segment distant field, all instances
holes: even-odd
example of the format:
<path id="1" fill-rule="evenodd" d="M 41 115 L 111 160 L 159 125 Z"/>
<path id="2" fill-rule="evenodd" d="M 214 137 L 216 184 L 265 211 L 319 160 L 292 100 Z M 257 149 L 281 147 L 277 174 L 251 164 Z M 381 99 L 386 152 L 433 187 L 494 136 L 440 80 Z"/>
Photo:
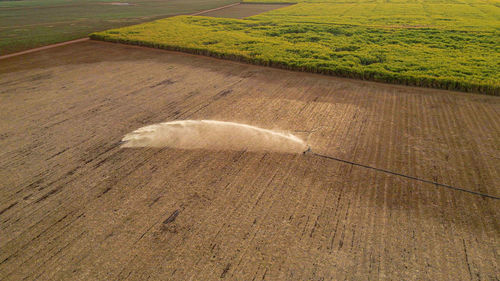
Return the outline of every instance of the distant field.
<path id="1" fill-rule="evenodd" d="M 408 4 L 406 3 L 415 4 L 490 4 L 499 1 L 493 0 L 245 0 L 241 2 L 250 3 L 346 3 L 363 4 L 367 3 L 374 4 L 384 3 L 395 4 Z"/>
<path id="2" fill-rule="evenodd" d="M 298 1 L 324 3 L 302 3 L 271 11 L 241 20 L 203 17 L 181 16 L 93 34 L 92 38 L 189 52 L 296 70 L 315 72 L 385 82 L 500 95 L 500 73 L 499 69 L 500 55 L 500 9 L 497 1 L 477 1 L 473 0 L 453 1 L 324 1 Z M 291 2 L 270 0 L 253 2 Z"/>
<path id="3" fill-rule="evenodd" d="M 268 11 L 285 7 L 291 4 L 273 4 L 245 3 L 218 10 L 212 11 L 200 14 L 202 16 L 212 17 L 231 18 L 243 18 L 252 16 L 263 13 Z"/>
<path id="4" fill-rule="evenodd" d="M 40 0 L 0 1 L 0 55 L 87 36 L 92 32 L 129 25 L 135 24 L 177 14 L 186 14 L 238 2 L 234 0 L 171 0 L 167 1 L 149 0 Z"/>

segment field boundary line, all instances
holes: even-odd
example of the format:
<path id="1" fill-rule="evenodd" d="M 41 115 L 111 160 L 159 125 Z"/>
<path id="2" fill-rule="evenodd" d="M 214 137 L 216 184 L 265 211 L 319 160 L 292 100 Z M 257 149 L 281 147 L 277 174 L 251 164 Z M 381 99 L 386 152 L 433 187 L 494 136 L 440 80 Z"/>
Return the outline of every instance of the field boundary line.
<path id="1" fill-rule="evenodd" d="M 31 49 L 14 53 L 3 55 L 0 56 L 0 60 L 9 58 L 22 55 L 40 51 L 57 47 L 72 44 L 87 41 L 91 39 L 88 37 L 84 37 L 86 38 L 81 38 L 62 42 L 48 45 Z M 192 15 L 194 16 L 199 15 L 210 12 L 228 8 L 242 4 L 239 2 L 220 7 L 201 11 L 190 14 L 188 15 Z M 183 14 L 179 14 L 177 15 L 181 15 Z"/>
<path id="2" fill-rule="evenodd" d="M 239 3 L 241 4 L 260 5 L 293 5 L 301 3 L 302 2 L 249 2 L 243 1 Z M 319 3 L 321 2 L 317 2 L 315 3 Z"/>
<path id="3" fill-rule="evenodd" d="M 84 38 L 83 38 L 62 42 L 48 45 L 36 48 L 23 51 L 5 55 L 0 56 L 0 60 L 21 55 L 27 54 L 52 48 L 71 44 L 82 42 L 90 40 L 89 36 Z"/>
<path id="4" fill-rule="evenodd" d="M 198 12 L 189 15 L 195 16 L 200 15 L 206 13 L 219 10 L 228 8 L 242 4 L 241 3 L 240 1 L 239 3 L 235 3 L 220 7 L 211 9 Z"/>
<path id="5" fill-rule="evenodd" d="M 314 152 L 309 149 L 304 152 L 304 154 L 310 153 L 315 156 L 340 162 L 347 164 L 377 171 L 405 178 L 439 186 L 450 189 L 455 191 L 459 191 L 469 193 L 475 195 L 489 198 L 497 200 L 500 200 L 500 197 L 496 197 L 496 196 L 474 191 L 468 189 L 462 188 L 440 183 L 433 181 L 420 178 L 413 176 L 406 175 L 401 173 L 395 172 L 388 170 L 374 167 L 367 165 L 345 160 L 331 156 L 321 154 Z"/>

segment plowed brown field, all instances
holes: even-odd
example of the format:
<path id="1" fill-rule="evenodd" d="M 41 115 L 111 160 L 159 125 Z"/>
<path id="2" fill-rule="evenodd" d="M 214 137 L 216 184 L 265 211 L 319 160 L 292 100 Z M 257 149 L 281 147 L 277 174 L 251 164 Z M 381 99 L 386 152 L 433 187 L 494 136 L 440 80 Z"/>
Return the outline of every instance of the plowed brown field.
<path id="1" fill-rule="evenodd" d="M 2 60 L 0 66 L 0 280 L 421 280 L 499 280 L 500 201 L 314 155 L 144 148 L 120 148 L 119 142 L 124 135 L 146 125 L 175 120 L 202 119 L 238 122 L 268 129 L 286 130 L 306 140 L 314 152 L 372 167 L 500 197 L 500 97 L 477 95 L 388 85 L 285 71 L 151 49 L 89 41 Z"/>

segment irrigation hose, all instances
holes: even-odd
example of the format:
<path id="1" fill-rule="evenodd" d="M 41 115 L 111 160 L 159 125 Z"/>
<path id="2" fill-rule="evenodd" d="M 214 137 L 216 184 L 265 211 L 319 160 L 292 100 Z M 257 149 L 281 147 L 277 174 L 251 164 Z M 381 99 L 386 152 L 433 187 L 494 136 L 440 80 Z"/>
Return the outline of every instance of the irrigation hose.
<path id="1" fill-rule="evenodd" d="M 373 170 L 393 175 L 405 178 L 422 182 L 435 185 L 434 186 L 447 188 L 452 190 L 464 192 L 479 196 L 493 199 L 500 200 L 500 197 L 495 196 L 479 192 L 478 192 L 463 188 L 440 183 L 433 181 L 420 178 L 399 173 L 388 170 L 383 169 L 370 166 L 346 160 L 322 154 L 312 151 L 311 147 L 308 147 L 308 149 L 302 153 L 305 154 L 311 154 L 311 155 L 351 165 Z"/>

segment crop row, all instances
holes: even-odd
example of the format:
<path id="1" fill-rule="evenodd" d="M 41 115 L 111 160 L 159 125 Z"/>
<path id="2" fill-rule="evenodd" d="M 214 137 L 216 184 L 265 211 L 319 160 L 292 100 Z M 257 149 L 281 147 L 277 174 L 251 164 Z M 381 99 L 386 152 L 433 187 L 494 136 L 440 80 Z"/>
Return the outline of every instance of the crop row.
<path id="1" fill-rule="evenodd" d="M 100 32 L 90 35 L 95 39 L 187 52 L 275 67 L 361 79 L 408 85 L 500 95 L 499 65 L 500 61 L 500 39 L 496 21 L 484 23 L 485 13 L 481 16 L 477 7 L 456 7 L 450 18 L 458 22 L 455 29 L 448 23 L 439 24 L 446 15 L 433 12 L 436 7 L 416 11 L 420 16 L 410 16 L 399 11 L 384 24 L 382 15 L 388 13 L 385 9 L 401 9 L 392 5 L 378 8 L 382 10 L 371 24 L 367 24 L 367 16 L 347 16 L 343 23 L 331 12 L 320 4 L 300 4 L 241 20 L 186 16 L 179 16 L 134 26 Z M 470 22 L 460 17 L 460 8 L 469 11 Z M 336 8 L 340 10 L 346 7 L 341 5 Z"/>

